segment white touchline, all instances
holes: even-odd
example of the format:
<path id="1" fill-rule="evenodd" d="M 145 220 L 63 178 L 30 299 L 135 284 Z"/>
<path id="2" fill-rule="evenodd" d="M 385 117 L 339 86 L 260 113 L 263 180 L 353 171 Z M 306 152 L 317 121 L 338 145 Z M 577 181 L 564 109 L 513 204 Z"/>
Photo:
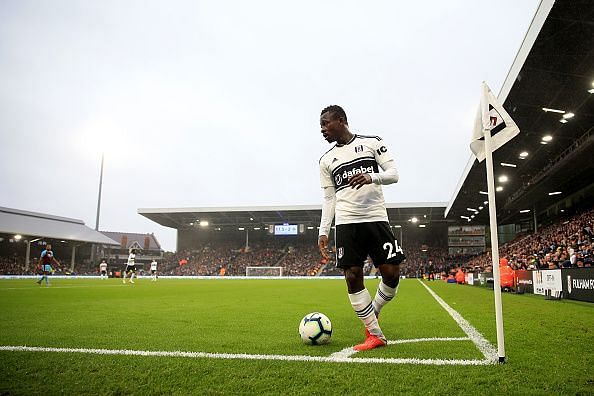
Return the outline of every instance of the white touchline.
<path id="1" fill-rule="evenodd" d="M 118 350 L 102 349 L 72 348 L 36 347 L 21 346 L 0 346 L 0 351 L 31 352 L 43 352 L 76 353 L 104 355 L 146 356 L 169 357 L 196 358 L 232 359 L 251 360 L 269 360 L 292 361 L 323 362 L 335 363 L 384 364 L 406 364 L 429 365 L 484 365 L 491 363 L 486 360 L 459 360 L 437 359 L 395 358 L 364 358 L 332 357 L 296 355 L 279 355 L 245 354 L 213 353 L 199 352 L 167 351 Z"/>
<path id="2" fill-rule="evenodd" d="M 47 290 L 61 289 L 80 288 L 89 288 L 94 287 L 92 288 L 102 287 L 100 288 L 107 287 L 127 287 L 120 282 L 120 284 L 114 285 L 113 284 L 107 285 L 98 285 L 100 286 L 94 285 L 93 286 L 87 285 L 73 285 L 55 286 L 51 284 L 49 287 L 45 286 L 17 287 L 7 288 L 0 288 L 0 291 L 7 290 L 42 290 L 40 289 Z"/>
<path id="3" fill-rule="evenodd" d="M 463 331 L 467 334 L 470 339 L 477 347 L 485 357 L 486 360 L 490 363 L 496 363 L 498 360 L 497 350 L 464 318 L 456 311 L 452 308 L 431 289 L 420 280 L 418 280 L 426 289 L 457 323 Z"/>

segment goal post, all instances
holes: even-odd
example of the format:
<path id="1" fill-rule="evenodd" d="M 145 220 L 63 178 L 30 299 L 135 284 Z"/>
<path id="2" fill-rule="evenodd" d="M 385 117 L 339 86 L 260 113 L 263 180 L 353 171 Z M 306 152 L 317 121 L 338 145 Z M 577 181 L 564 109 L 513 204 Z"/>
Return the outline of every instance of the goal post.
<path id="1" fill-rule="evenodd" d="M 246 276 L 251 277 L 283 277 L 283 267 L 261 266 L 246 266 Z"/>

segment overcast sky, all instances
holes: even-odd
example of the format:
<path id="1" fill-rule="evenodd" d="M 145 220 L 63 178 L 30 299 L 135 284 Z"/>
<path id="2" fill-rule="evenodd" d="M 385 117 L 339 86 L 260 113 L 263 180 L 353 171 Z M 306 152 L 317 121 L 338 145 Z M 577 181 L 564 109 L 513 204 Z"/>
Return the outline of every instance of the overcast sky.
<path id="1" fill-rule="evenodd" d="M 175 232 L 137 215 L 137 208 L 321 204 L 318 158 L 331 147 L 322 139 L 319 126 L 319 110 L 332 103 L 345 107 L 352 132 L 381 135 L 393 152 L 400 175 L 400 183 L 383 188 L 387 202 L 422 202 L 449 201 L 471 154 L 468 144 L 483 79 L 498 94 L 538 6 L 538 0 L 396 1 L 127 1 L 47 1 L 1 0 L 0 11 L 0 206 L 81 219 L 93 229 L 95 222 L 101 151 L 106 150 L 100 230 L 154 233 L 166 250 L 175 250 Z"/>

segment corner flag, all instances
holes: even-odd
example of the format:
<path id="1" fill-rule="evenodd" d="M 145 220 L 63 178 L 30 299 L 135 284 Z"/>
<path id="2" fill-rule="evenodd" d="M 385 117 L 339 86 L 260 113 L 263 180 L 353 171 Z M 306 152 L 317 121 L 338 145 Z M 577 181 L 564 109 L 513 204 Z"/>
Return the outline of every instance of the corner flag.
<path id="1" fill-rule="evenodd" d="M 493 94 L 485 82 L 482 82 L 482 92 L 480 105 L 475 120 L 472 138 L 470 145 L 471 150 L 480 163 L 485 159 L 485 133 L 490 132 L 492 146 L 491 147 L 493 152 L 515 137 L 519 132 L 519 128 Z"/>
<path id="2" fill-rule="evenodd" d="M 492 152 L 506 143 L 519 133 L 519 129 L 515 123 L 494 96 L 485 82 L 483 82 L 481 100 L 473 131 L 470 147 L 473 153 L 480 162 L 486 159 L 486 173 L 489 209 L 489 221 L 491 240 L 491 253 L 493 270 L 497 343 L 499 362 L 504 364 L 505 360 L 504 332 L 501 293 L 501 283 L 499 267 L 499 256 L 494 176 Z"/>

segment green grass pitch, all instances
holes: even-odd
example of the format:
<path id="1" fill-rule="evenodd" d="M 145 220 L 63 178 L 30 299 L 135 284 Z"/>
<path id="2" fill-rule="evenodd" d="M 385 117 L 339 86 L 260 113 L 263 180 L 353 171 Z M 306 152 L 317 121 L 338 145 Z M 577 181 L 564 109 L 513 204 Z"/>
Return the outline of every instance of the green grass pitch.
<path id="1" fill-rule="evenodd" d="M 102 355 L 81 353 L 0 351 L 0 394 L 383 394 L 594 394 L 594 304 L 569 301 L 547 301 L 541 296 L 503 294 L 507 364 L 474 366 L 231 359 L 199 357 Z M 33 280 L 0 280 L 0 346 L 17 346 L 152 351 L 177 351 L 240 354 L 329 356 L 363 340 L 363 328 L 349 304 L 344 280 L 232 280 L 140 279 L 133 285 L 123 285 L 120 280 L 55 279 L 49 288 L 37 286 Z M 382 312 L 380 323 L 389 340 L 443 337 L 467 337 L 462 329 L 417 280 L 402 280 L 398 296 Z M 492 290 L 474 287 L 431 282 L 426 284 L 495 346 L 496 336 Z M 405 343 L 357 354 L 352 357 L 482 360 L 484 356 L 470 340 Z M 297 329 L 301 318 L 311 311 L 323 312 L 333 321 L 332 343 L 322 346 L 302 345 Z M 379 280 L 370 279 L 365 282 L 373 295 Z"/>

